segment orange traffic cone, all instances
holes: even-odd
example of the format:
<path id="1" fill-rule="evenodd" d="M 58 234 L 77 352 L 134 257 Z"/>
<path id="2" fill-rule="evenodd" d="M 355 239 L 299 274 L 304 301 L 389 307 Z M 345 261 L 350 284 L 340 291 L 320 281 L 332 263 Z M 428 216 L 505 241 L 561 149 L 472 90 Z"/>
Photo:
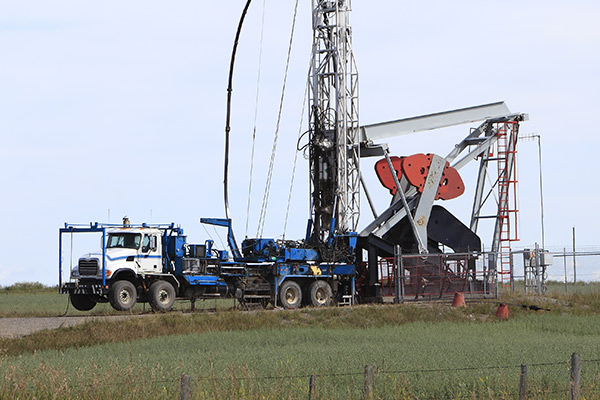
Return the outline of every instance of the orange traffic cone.
<path id="1" fill-rule="evenodd" d="M 456 292 L 454 298 L 452 305 L 452 307 L 464 307 L 466 306 L 463 293 L 459 292 Z"/>
<path id="2" fill-rule="evenodd" d="M 505 303 L 500 303 L 500 304 L 495 314 L 497 318 L 502 319 L 507 319 L 509 318 L 509 314 L 508 307 Z"/>

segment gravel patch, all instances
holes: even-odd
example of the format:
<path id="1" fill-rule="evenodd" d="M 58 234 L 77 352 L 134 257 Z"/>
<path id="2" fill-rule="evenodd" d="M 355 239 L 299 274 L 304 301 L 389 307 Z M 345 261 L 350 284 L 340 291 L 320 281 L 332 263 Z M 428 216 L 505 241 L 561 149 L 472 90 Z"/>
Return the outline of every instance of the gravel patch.
<path id="1" fill-rule="evenodd" d="M 90 321 L 101 320 L 109 320 L 113 321 L 126 319 L 134 317 L 140 317 L 149 316 L 153 314 L 148 314 L 144 315 L 133 315 L 111 316 L 75 316 L 53 317 L 29 317 L 7 318 L 0 318 L 0 338 L 16 338 L 28 335 L 39 331 L 57 329 L 63 327 L 70 327 Z"/>

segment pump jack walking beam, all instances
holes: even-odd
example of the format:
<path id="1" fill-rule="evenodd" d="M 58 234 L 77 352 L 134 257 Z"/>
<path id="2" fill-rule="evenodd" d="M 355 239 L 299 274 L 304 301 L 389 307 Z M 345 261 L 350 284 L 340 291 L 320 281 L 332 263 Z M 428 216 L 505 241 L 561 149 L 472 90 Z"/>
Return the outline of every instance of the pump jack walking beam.
<path id="1" fill-rule="evenodd" d="M 390 207 L 382 213 L 360 233 L 363 238 L 372 234 L 381 237 L 391 230 L 403 217 L 408 217 L 420 253 L 426 253 L 427 223 L 446 163 L 452 163 L 467 149 L 466 154 L 451 166 L 457 170 L 484 153 L 496 142 L 497 138 L 492 128 L 494 124 L 512 121 L 523 121 L 528 119 L 527 114 L 517 113 L 513 115 L 503 101 L 489 104 L 372 125 L 361 126 L 361 136 L 362 142 L 361 157 L 384 156 L 388 163 L 388 168 L 398 189 Z M 372 140 L 416 132 L 437 129 L 476 121 L 486 120 L 461 141 L 445 158 L 431 154 L 431 162 L 428 166 L 428 171 L 424 186 L 419 194 L 414 186 L 406 185 L 393 173 L 396 169 L 390 163 L 388 145 L 375 145 Z M 481 200 L 481 194 L 476 190 L 476 202 Z"/>

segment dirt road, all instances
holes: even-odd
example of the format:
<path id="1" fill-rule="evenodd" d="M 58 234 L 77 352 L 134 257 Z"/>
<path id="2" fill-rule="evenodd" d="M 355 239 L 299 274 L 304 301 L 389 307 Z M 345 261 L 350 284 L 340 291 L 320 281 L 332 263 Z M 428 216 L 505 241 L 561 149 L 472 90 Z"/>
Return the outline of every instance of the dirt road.
<path id="1" fill-rule="evenodd" d="M 15 338 L 25 336 L 32 333 L 48 329 L 57 329 L 61 327 L 68 327 L 84 323 L 88 321 L 97 320 L 118 320 L 135 317 L 142 317 L 152 315 L 150 314 L 142 315 L 130 315 L 108 316 L 76 316 L 54 317 L 29 317 L 7 318 L 0 318 L 0 338 Z"/>

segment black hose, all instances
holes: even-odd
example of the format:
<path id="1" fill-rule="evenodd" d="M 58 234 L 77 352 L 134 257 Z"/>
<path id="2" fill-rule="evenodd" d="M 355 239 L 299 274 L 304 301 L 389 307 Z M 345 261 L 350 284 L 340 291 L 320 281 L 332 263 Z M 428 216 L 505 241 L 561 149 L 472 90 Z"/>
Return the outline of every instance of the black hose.
<path id="1" fill-rule="evenodd" d="M 224 175 L 224 197 L 226 217 L 228 219 L 230 218 L 229 213 L 228 188 L 228 172 L 229 154 L 230 132 L 230 125 L 231 103 L 233 76 L 236 52 L 243 23 L 251 2 L 251 0 L 248 0 L 243 10 L 238 26 L 235 38 L 231 57 L 227 93 L 227 111 L 226 116 L 225 139 Z"/>
<path id="2" fill-rule="evenodd" d="M 251 0 L 248 0 L 243 10 L 238 26 L 234 42 L 230 64 L 227 94 L 227 111 L 226 116 L 225 139 L 224 175 L 224 201 L 226 218 L 230 219 L 229 211 L 228 190 L 228 174 L 230 133 L 230 125 L 231 103 L 233 76 L 236 52 L 243 23 L 251 2 Z M 240 254 L 233 232 L 233 227 L 230 225 L 231 235 L 235 248 L 236 249 L 231 249 L 234 254 Z"/>

